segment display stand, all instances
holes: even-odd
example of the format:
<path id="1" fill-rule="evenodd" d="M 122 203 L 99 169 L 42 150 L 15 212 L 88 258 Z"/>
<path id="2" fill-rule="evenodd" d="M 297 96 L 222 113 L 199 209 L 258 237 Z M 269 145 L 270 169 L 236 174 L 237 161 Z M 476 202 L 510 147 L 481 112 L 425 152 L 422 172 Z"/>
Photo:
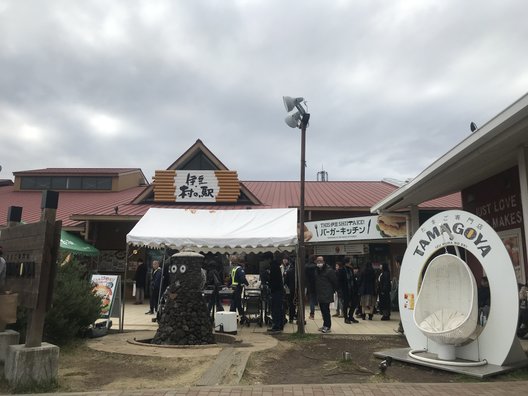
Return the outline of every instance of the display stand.
<path id="1" fill-rule="evenodd" d="M 102 319 L 106 319 L 106 328 L 110 329 L 110 318 L 118 318 L 119 320 L 120 331 L 122 331 L 124 317 L 122 293 L 121 276 L 119 275 L 109 275 L 93 274 L 91 280 L 92 284 L 94 284 L 94 291 L 102 300 L 103 304 L 99 318 Z"/>

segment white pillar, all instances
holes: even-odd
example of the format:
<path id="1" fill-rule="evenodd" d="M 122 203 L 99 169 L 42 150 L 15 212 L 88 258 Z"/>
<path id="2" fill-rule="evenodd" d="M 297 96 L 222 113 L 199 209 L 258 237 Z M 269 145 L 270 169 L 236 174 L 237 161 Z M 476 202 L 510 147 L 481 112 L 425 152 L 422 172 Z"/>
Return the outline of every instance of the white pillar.
<path id="1" fill-rule="evenodd" d="M 528 147 L 521 147 L 518 151 L 518 162 L 519 178 L 521 201 L 525 234 L 525 236 L 528 232 Z M 526 283 L 526 266 L 525 264 L 527 259 L 524 253 L 525 261 L 522 265 L 522 269 L 523 279 Z M 525 253 L 528 251 L 527 241 L 526 238 L 523 242 Z"/>

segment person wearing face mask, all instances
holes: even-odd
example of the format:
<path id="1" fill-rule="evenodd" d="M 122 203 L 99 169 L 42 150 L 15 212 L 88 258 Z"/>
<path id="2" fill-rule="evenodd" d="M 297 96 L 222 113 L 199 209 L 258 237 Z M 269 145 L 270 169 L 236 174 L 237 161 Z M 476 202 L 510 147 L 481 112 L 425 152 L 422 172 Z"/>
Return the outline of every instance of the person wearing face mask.
<path id="1" fill-rule="evenodd" d="M 325 263 L 323 256 L 318 256 L 316 260 L 315 283 L 317 296 L 321 313 L 323 318 L 323 326 L 318 330 L 323 333 L 327 333 L 331 332 L 331 324 L 330 305 L 334 300 L 334 294 L 336 291 L 338 286 L 335 271 Z"/>

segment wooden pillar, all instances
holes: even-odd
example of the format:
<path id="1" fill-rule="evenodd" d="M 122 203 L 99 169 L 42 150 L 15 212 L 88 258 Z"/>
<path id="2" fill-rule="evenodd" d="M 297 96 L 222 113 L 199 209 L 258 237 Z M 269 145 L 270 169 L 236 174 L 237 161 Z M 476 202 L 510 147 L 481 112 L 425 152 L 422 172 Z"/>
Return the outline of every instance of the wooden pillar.
<path id="1" fill-rule="evenodd" d="M 38 300 L 36 308 L 30 311 L 26 339 L 25 347 L 37 347 L 41 346 L 46 312 L 51 303 L 57 256 L 58 252 L 58 243 L 60 240 L 60 222 L 56 222 L 56 214 L 58 203 L 58 193 L 53 191 L 44 191 L 42 197 L 41 210 L 42 208 L 41 221 L 50 224 L 46 229 L 44 253 L 42 258 L 38 296 Z"/>

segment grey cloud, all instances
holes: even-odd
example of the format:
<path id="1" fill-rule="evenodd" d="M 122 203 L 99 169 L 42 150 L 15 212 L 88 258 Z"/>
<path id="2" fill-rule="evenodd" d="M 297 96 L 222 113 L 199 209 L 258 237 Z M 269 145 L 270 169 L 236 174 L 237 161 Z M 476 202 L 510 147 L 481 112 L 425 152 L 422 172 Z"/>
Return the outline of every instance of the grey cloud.
<path id="1" fill-rule="evenodd" d="M 18 121 L 0 121 L 0 164 L 4 167 L 0 177 L 10 177 L 11 171 L 50 166 L 139 166 L 150 179 L 155 169 L 166 168 L 199 137 L 228 167 L 238 170 L 242 180 L 297 180 L 299 173 L 300 132 L 285 126 L 281 95 L 306 97 L 312 117 L 307 136 L 307 178 L 312 180 L 323 165 L 332 180 L 378 180 L 384 177 L 404 178 L 416 176 L 422 169 L 465 137 L 471 120 L 482 124 L 526 92 L 528 55 L 524 49 L 528 28 L 523 19 L 525 4 L 520 0 L 510 0 L 499 3 L 463 2 L 348 1 L 334 2 L 303 1 L 275 2 L 229 2 L 207 1 L 177 2 L 115 1 L 111 2 L 31 1 L 8 2 L 0 10 L 0 110 L 19 115 Z M 111 137 L 95 133 L 87 113 L 111 116 L 123 122 L 123 129 Z M 41 145 L 23 144 L 16 134 L 25 122 L 47 132 L 47 139 Z"/>

